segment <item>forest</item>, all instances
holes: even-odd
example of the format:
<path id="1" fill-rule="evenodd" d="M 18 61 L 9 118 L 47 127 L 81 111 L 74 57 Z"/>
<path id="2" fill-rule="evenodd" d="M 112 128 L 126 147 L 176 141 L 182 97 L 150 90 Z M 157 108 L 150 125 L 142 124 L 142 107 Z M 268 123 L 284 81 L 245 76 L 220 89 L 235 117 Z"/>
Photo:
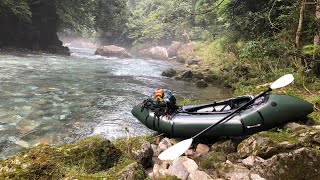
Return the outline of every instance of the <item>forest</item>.
<path id="1" fill-rule="evenodd" d="M 263 0 L 259 1 L 247 0 L 172 0 L 165 1 L 159 0 L 83 0 L 76 1 L 48 0 L 1 0 L 0 5 L 0 22 L 1 26 L 0 35 L 0 47 L 12 46 L 33 49 L 61 49 L 62 45 L 56 34 L 74 37 L 82 37 L 94 39 L 105 45 L 112 44 L 128 47 L 134 47 L 146 45 L 157 45 L 168 46 L 173 40 L 185 43 L 196 42 L 194 54 L 201 58 L 203 67 L 209 67 L 211 73 L 221 80 L 226 85 L 233 87 L 257 84 L 262 81 L 257 78 L 262 74 L 264 79 L 269 80 L 287 72 L 295 72 L 298 76 L 297 85 L 314 84 L 320 74 L 319 46 L 320 20 L 320 0 Z M 47 22 L 45 26 L 43 22 Z"/>

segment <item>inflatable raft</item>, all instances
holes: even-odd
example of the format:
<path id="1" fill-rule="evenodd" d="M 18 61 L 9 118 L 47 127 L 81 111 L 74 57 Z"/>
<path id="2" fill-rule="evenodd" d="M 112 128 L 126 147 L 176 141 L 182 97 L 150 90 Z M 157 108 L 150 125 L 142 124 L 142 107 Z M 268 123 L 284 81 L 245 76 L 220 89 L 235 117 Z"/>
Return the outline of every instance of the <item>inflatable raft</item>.
<path id="1" fill-rule="evenodd" d="M 230 136 L 242 136 L 252 134 L 261 131 L 270 129 L 282 125 L 286 123 L 303 119 L 313 111 L 313 105 L 303 100 L 296 97 L 280 94 L 274 94 L 270 93 L 254 101 L 254 103 L 243 110 L 237 113 L 203 134 L 200 136 L 205 137 Z M 143 103 L 136 106 L 132 109 L 132 114 L 142 123 L 147 127 L 160 133 L 164 133 L 169 136 L 174 137 L 191 137 L 198 133 L 209 126 L 219 121 L 239 107 L 253 99 L 254 96 L 246 95 L 208 104 L 204 104 L 178 107 L 171 115 L 157 115 L 155 108 L 147 108 Z"/>

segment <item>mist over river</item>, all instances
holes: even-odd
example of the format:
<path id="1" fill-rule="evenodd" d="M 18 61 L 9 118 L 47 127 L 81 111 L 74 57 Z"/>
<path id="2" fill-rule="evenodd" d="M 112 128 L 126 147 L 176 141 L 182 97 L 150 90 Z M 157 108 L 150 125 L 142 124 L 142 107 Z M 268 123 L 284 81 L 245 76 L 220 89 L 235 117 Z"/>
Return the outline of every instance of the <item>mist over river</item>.
<path id="1" fill-rule="evenodd" d="M 72 52 L 71 56 L 63 56 L 47 54 L 36 55 L 32 54 L 10 53 L 0 53 L 0 160 L 23 150 L 41 143 L 60 144 L 71 142 L 89 136 L 99 134 L 111 140 L 126 136 L 125 127 L 127 127 L 131 136 L 147 134 L 152 132 L 136 120 L 131 113 L 131 108 L 142 101 L 145 97 L 153 92 L 155 88 L 160 87 L 172 90 L 178 101 L 186 97 L 200 100 L 200 102 L 207 102 L 231 96 L 227 90 L 211 87 L 203 89 L 198 89 L 192 84 L 167 78 L 161 76 L 161 71 L 177 66 L 167 61 L 138 59 L 128 59 L 108 58 L 94 55 L 94 49 L 70 48 Z"/>

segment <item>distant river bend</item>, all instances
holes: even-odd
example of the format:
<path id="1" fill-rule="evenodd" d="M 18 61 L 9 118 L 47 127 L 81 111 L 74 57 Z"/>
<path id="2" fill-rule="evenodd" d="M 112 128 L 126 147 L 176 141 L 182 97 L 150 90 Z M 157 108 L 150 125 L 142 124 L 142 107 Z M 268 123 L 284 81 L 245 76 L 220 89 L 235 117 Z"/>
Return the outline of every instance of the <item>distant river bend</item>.
<path id="1" fill-rule="evenodd" d="M 167 88 L 173 91 L 177 97 L 178 101 L 185 97 L 196 99 L 206 102 L 228 97 L 230 93 L 223 89 L 212 87 L 200 89 L 189 83 L 169 79 L 161 76 L 161 72 L 175 65 L 167 61 L 136 59 L 128 59 L 108 58 L 94 55 L 93 49 L 70 48 L 72 52 L 71 57 L 45 54 L 40 55 L 26 54 L 12 54 L 0 53 L 0 159 L 14 154 L 26 148 L 42 143 L 59 144 L 71 142 L 89 136 L 98 134 L 112 140 L 125 136 L 125 126 L 129 129 L 130 135 L 134 136 L 151 133 L 151 131 L 138 122 L 131 114 L 131 108 L 140 102 L 157 87 Z"/>

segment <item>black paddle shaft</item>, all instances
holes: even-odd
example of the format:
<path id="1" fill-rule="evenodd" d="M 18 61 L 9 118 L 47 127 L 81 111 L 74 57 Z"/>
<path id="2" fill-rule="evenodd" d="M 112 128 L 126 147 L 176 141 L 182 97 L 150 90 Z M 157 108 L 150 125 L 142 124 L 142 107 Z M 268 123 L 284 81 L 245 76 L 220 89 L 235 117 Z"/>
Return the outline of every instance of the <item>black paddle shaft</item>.
<path id="1" fill-rule="evenodd" d="M 270 87 L 269 89 L 260 94 L 245 104 L 234 111 L 216 123 L 211 125 L 194 136 L 193 135 L 192 139 L 198 138 L 197 137 L 206 132 L 209 130 L 222 122 L 227 119 L 234 115 L 236 113 L 242 110 L 246 107 L 253 103 L 254 103 L 255 100 L 261 97 L 272 90 Z"/>

